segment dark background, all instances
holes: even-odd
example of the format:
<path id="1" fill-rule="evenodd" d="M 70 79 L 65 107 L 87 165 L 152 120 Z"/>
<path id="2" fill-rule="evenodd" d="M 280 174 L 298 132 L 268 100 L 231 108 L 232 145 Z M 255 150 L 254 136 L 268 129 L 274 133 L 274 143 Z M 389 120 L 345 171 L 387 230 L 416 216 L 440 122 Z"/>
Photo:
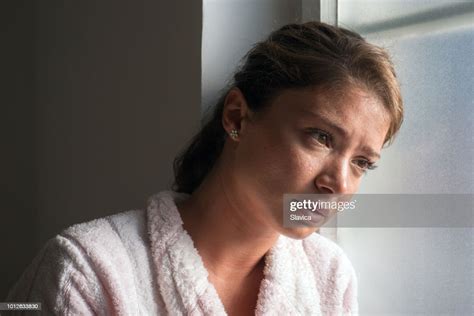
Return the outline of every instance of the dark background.
<path id="1" fill-rule="evenodd" d="M 83 0 L 79 1 L 34 1 L 19 0 L 0 2 L 1 39 L 1 155 L 0 264 L 0 302 L 45 241 L 69 225 L 125 210 L 145 207 L 146 200 L 151 194 L 169 187 L 172 181 L 172 160 L 199 125 L 201 89 L 201 47 L 202 1 L 158 1 L 154 0 L 116 1 Z"/>

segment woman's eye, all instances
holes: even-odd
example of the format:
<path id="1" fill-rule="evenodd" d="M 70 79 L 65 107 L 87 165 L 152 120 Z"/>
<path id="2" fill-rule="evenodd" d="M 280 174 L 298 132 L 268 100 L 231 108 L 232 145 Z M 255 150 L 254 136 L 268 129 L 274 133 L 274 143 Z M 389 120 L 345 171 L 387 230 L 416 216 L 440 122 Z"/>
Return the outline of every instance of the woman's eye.
<path id="1" fill-rule="evenodd" d="M 313 139 L 317 141 L 318 143 L 327 147 L 331 146 L 330 145 L 331 138 L 329 134 L 323 131 L 317 130 L 311 130 L 310 133 Z"/>
<path id="2" fill-rule="evenodd" d="M 358 159 L 360 160 L 355 160 L 356 165 L 360 168 L 365 171 L 370 170 L 372 170 L 378 167 L 374 164 L 374 163 L 364 159 Z"/>

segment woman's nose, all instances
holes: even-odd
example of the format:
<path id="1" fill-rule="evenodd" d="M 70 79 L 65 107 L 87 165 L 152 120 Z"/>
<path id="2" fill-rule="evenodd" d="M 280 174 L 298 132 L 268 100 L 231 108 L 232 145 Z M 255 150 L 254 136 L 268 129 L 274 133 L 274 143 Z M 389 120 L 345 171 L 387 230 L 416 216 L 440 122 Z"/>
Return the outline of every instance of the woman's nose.
<path id="1" fill-rule="evenodd" d="M 315 179 L 315 185 L 318 193 L 327 194 L 346 194 L 350 193 L 349 164 L 349 160 L 341 158 L 339 159 L 332 159 L 325 164 L 318 174 Z"/>

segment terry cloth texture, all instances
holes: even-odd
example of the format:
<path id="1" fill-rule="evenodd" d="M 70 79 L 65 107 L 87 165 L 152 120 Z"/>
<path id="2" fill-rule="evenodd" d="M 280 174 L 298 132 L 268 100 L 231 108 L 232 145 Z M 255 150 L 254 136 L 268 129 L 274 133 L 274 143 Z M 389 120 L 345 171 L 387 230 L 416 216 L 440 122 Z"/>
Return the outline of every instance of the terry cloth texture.
<path id="1" fill-rule="evenodd" d="M 226 315 L 224 307 L 214 287 L 208 280 L 208 274 L 200 256 L 187 232 L 183 229 L 182 220 L 176 206 L 177 201 L 185 199 L 189 196 L 166 190 L 151 197 L 146 210 L 130 211 L 72 226 L 48 242 L 10 292 L 6 302 L 42 302 L 42 314 L 73 315 Z M 294 240 L 280 235 L 278 240 L 265 256 L 264 278 L 261 284 L 255 314 L 258 315 L 357 315 L 357 283 L 353 267 L 340 247 L 328 239 L 316 233 L 302 240 Z"/>

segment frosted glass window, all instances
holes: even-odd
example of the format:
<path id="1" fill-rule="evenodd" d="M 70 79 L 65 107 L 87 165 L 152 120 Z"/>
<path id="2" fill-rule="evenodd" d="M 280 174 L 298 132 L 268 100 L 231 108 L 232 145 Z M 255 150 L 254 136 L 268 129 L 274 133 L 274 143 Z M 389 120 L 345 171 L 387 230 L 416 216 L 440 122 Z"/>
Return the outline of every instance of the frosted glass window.
<path id="1" fill-rule="evenodd" d="M 459 193 L 472 195 L 474 191 L 474 139 L 473 135 L 474 79 L 474 3 L 470 1 L 360 1 L 340 0 L 338 8 L 339 25 L 361 32 L 370 41 L 387 48 L 393 57 L 401 84 L 405 107 L 405 121 L 395 143 L 383 151 L 380 167 L 364 179 L 360 193 L 452 194 Z M 337 240 L 346 251 L 358 272 L 361 314 L 368 315 L 390 314 L 395 315 L 472 315 L 474 295 L 473 228 L 380 228 L 337 228 Z"/>

